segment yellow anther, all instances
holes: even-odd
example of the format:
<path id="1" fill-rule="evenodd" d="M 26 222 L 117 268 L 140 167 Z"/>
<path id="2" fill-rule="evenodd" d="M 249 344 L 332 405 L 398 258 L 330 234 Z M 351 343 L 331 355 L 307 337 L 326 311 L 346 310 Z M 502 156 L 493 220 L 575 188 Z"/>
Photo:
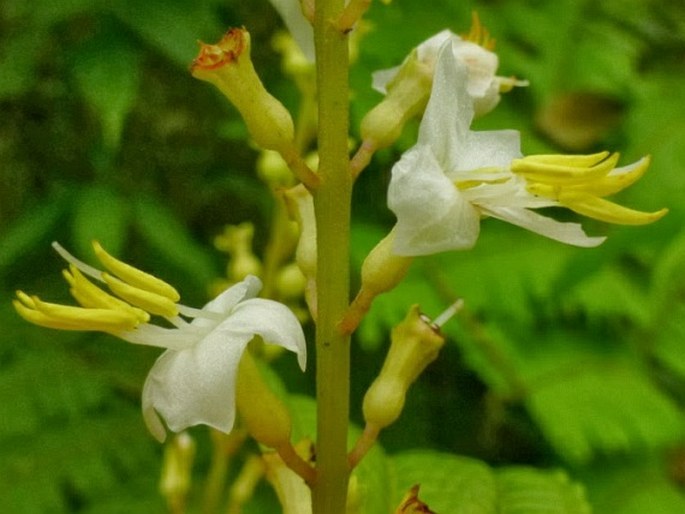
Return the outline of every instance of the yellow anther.
<path id="1" fill-rule="evenodd" d="M 602 197 L 612 195 L 628 187 L 637 181 L 644 175 L 650 164 L 651 158 L 647 156 L 629 166 L 623 169 L 621 173 L 612 173 L 595 181 L 584 184 L 576 185 L 567 187 L 569 191 L 584 192 L 593 194 L 593 195 Z"/>
<path id="2" fill-rule="evenodd" d="M 87 308 L 100 308 L 125 311 L 136 316 L 139 322 L 144 323 L 148 322 L 150 318 L 149 314 L 141 309 L 134 307 L 104 291 L 91 282 L 72 264 L 69 271 L 64 269 L 63 275 L 71 287 L 70 292 L 80 305 Z"/>
<path id="3" fill-rule="evenodd" d="M 117 278 L 106 272 L 102 274 L 102 278 L 111 290 L 115 294 L 132 305 L 140 308 L 152 314 L 168 317 L 172 317 L 178 315 L 178 310 L 177 305 L 166 296 L 161 295 L 154 292 L 136 287 Z"/>
<path id="4" fill-rule="evenodd" d="M 578 167 L 590 167 L 599 163 L 605 159 L 611 154 L 608 150 L 593 154 L 581 155 L 545 154 L 533 155 L 525 157 L 525 159 L 531 162 L 537 162 L 545 164 L 555 164 Z"/>
<path id="5" fill-rule="evenodd" d="M 651 223 L 656 221 L 663 217 L 669 210 L 665 208 L 651 213 L 639 211 L 627 208 L 610 201 L 587 193 L 561 190 L 558 195 L 558 201 L 563 205 L 575 212 L 588 217 L 609 223 L 627 225 L 642 225 Z"/>
<path id="6" fill-rule="evenodd" d="M 591 156 L 557 156 L 558 160 L 552 160 L 553 156 L 544 156 L 549 162 L 542 162 L 538 159 L 527 157 L 513 160 L 511 166 L 512 172 L 519 174 L 529 181 L 561 186 L 567 186 L 581 184 L 597 180 L 607 175 L 617 164 L 619 157 L 617 152 L 591 166 L 583 165 L 576 165 L 571 159 L 570 163 L 568 157 L 574 157 L 581 163 Z"/>
<path id="7" fill-rule="evenodd" d="M 14 307 L 21 316 L 28 321 L 38 325 L 53 328 L 69 330 L 90 330 L 110 332 L 119 332 L 135 328 L 139 323 L 136 317 L 124 311 L 105 309 L 88 309 L 49 303 L 41 301 L 38 297 L 31 297 L 18 290 L 17 295 L 18 299 L 13 301 Z"/>
<path id="8" fill-rule="evenodd" d="M 462 34 L 462 38 L 465 40 L 476 44 L 487 50 L 493 51 L 496 44 L 496 40 L 490 36 L 489 32 L 483 25 L 480 20 L 478 13 L 474 10 L 472 13 L 472 23 L 469 32 L 466 34 Z"/>
<path id="9" fill-rule="evenodd" d="M 155 277 L 121 261 L 108 254 L 97 241 L 93 241 L 93 247 L 96 255 L 105 268 L 115 276 L 138 289 L 154 293 L 155 295 L 162 296 L 174 303 L 180 301 L 180 296 L 175 288 L 162 280 Z"/>

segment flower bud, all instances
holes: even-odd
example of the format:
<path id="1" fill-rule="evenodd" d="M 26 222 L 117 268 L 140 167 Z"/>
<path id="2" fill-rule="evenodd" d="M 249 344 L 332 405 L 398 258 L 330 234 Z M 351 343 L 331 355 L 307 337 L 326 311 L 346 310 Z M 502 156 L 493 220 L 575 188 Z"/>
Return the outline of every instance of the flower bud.
<path id="1" fill-rule="evenodd" d="M 294 185 L 293 175 L 284 159 L 278 152 L 270 150 L 265 150 L 261 152 L 256 164 L 257 173 L 260 179 L 273 190 L 275 190 L 286 187 L 290 187 Z"/>
<path id="2" fill-rule="evenodd" d="M 413 260 L 412 257 L 396 255 L 393 251 L 395 234 L 392 230 L 367 256 L 362 265 L 361 274 L 361 287 L 359 292 L 352 303 L 340 325 L 341 330 L 347 333 L 352 333 L 357 327 L 370 308 L 372 303 L 376 296 L 391 290 L 399 284 L 406 274 Z"/>
<path id="3" fill-rule="evenodd" d="M 245 222 L 238 225 L 229 225 L 225 227 L 224 232 L 215 238 L 214 243 L 216 248 L 229 254 L 230 260 L 227 266 L 227 276 L 231 282 L 239 282 L 249 275 L 253 275 L 257 276 L 261 275 L 262 265 L 260 261 L 254 254 L 252 248 L 252 244 L 254 233 L 254 225 L 249 222 Z"/>
<path id="4" fill-rule="evenodd" d="M 160 483 L 160 491 L 166 499 L 171 511 L 183 511 L 191 485 L 191 478 L 192 466 L 195 454 L 195 441 L 185 432 L 181 432 L 173 438 L 173 439 L 165 448 Z"/>
<path id="5" fill-rule="evenodd" d="M 262 148 L 274 150 L 287 154 L 292 153 L 294 134 L 294 126 L 292 118 L 287 109 L 265 89 L 255 70 L 250 57 L 250 37 L 248 32 L 241 28 L 233 28 L 227 32 L 217 45 L 210 45 L 202 43 L 199 54 L 191 66 L 193 77 L 212 83 L 231 101 L 241 114 L 254 141 Z"/>
<path id="6" fill-rule="evenodd" d="M 264 381 L 252 356 L 247 352 L 241 357 L 237 380 L 236 405 L 242 421 L 251 437 L 261 444 L 271 448 L 278 448 L 290 442 L 291 429 L 292 425 L 289 413 L 285 405 L 271 390 Z"/>
<path id="7" fill-rule="evenodd" d="M 297 264 L 306 279 L 305 297 L 312 316 L 316 318 L 316 290 L 317 256 L 316 224 L 313 197 L 302 184 L 285 191 L 284 196 L 288 210 L 299 226 L 300 233 L 295 256 Z"/>
<path id="8" fill-rule="evenodd" d="M 374 150 L 385 148 L 395 142 L 399 137 L 406 122 L 424 111 L 431 92 L 433 71 L 433 67 L 422 62 L 417 57 L 418 53 L 414 49 L 396 75 L 387 85 L 387 94 L 383 100 L 364 116 L 361 123 L 361 132 L 362 140 L 370 142 L 375 146 Z"/>
<path id="9" fill-rule="evenodd" d="M 363 401 L 363 412 L 366 423 L 378 429 L 385 428 L 394 422 L 402 412 L 407 392 L 410 386 L 429 364 L 435 360 L 445 341 L 438 328 L 420 314 L 418 305 L 414 305 L 402 322 L 393 329 L 391 336 L 391 345 L 380 373 L 367 392 Z"/>

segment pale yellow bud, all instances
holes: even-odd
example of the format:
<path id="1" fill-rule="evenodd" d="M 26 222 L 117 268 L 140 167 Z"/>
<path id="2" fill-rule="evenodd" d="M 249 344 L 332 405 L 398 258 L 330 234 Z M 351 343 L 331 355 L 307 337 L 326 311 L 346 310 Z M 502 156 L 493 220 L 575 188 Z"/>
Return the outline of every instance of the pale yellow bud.
<path id="1" fill-rule="evenodd" d="M 280 298 L 285 301 L 299 298 L 303 295 L 307 281 L 305 277 L 297 264 L 292 263 L 285 266 L 279 270 L 276 280 L 276 289 L 278 292 Z"/>
<path id="2" fill-rule="evenodd" d="M 402 322 L 393 329 L 391 336 L 391 345 L 380 373 L 367 392 L 363 401 L 363 412 L 366 423 L 378 429 L 386 427 L 394 422 L 400 415 L 404 405 L 406 394 L 410 386 L 429 364 L 435 360 L 445 341 L 438 328 L 419 312 L 419 306 L 414 304 Z"/>
<path id="3" fill-rule="evenodd" d="M 290 415 L 285 405 L 271 390 L 265 382 L 252 356 L 247 351 L 241 358 L 238 372 L 236 394 L 236 406 L 243 423 L 251 437 L 263 445 L 273 448 L 277 448 L 290 443 L 291 429 L 292 425 Z"/>
<path id="4" fill-rule="evenodd" d="M 387 148 L 398 139 L 407 121 L 423 112 L 429 99 L 432 85 L 433 68 L 419 61 L 415 49 L 403 64 L 398 74 L 387 86 L 387 94 L 382 101 L 366 114 L 361 123 L 361 133 L 362 139 L 373 143 L 375 149 Z"/>

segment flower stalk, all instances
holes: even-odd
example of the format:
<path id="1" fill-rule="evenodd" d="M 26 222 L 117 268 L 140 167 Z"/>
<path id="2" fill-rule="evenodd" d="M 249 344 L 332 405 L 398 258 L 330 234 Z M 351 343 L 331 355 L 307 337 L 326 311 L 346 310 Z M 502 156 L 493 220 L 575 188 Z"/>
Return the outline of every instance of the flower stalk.
<path id="1" fill-rule="evenodd" d="M 338 325 L 346 310 L 349 292 L 349 247 L 352 180 L 348 170 L 348 100 L 349 96 L 348 75 L 348 45 L 346 35 L 340 32 L 330 20 L 337 20 L 344 7 L 344 0 L 321 0 L 316 3 L 314 31 L 315 37 L 319 118 L 318 146 L 320 157 L 319 171 L 320 185 L 313 193 L 317 228 L 318 265 L 317 276 L 317 329 L 316 340 L 318 417 L 316 450 L 317 462 L 317 477 L 312 492 L 313 514 L 341 514 L 345 513 L 349 473 L 346 444 L 348 427 L 350 358 L 349 349 L 349 337 L 339 330 Z"/>

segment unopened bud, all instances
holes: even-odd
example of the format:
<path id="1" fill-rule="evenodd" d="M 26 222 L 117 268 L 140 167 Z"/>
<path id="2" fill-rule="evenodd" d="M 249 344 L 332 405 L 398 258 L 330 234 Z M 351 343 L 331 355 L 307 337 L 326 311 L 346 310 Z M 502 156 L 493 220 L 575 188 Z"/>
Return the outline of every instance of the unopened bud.
<path id="1" fill-rule="evenodd" d="M 423 113 L 429 99 L 433 80 L 433 67 L 421 62 L 417 57 L 417 53 L 415 49 L 409 56 L 396 75 L 386 86 L 387 94 L 383 100 L 364 116 L 361 123 L 361 139 L 374 145 L 374 151 L 392 145 L 400 136 L 403 128 L 408 120 Z"/>
<path id="2" fill-rule="evenodd" d="M 287 154 L 292 153 L 294 134 L 294 126 L 292 118 L 287 109 L 265 89 L 254 68 L 250 55 L 250 37 L 248 32 L 241 28 L 233 28 L 215 45 L 201 44 L 200 52 L 190 68 L 194 77 L 212 83 L 231 101 L 241 114 L 254 141 L 262 148 L 274 150 Z"/>
<path id="3" fill-rule="evenodd" d="M 316 318 L 317 305 L 316 296 L 317 254 L 316 222 L 315 215 L 313 197 L 302 184 L 288 190 L 283 194 L 286 204 L 291 216 L 298 224 L 300 233 L 295 255 L 296 262 L 306 280 L 305 297 L 307 304 L 313 317 Z"/>
<path id="4" fill-rule="evenodd" d="M 280 269 L 276 278 L 276 289 L 280 299 L 286 301 L 301 298 L 305 289 L 307 281 L 302 272 L 297 264 L 291 263 Z"/>
<path id="5" fill-rule="evenodd" d="M 361 287 L 359 292 L 352 303 L 340 325 L 341 330 L 347 333 L 352 333 L 357 327 L 370 308 L 373 301 L 377 296 L 391 290 L 398 285 L 405 276 L 413 260 L 413 257 L 396 255 L 392 250 L 395 236 L 394 229 L 382 240 L 372 250 L 367 256 L 362 265 L 361 274 Z"/>
<path id="6" fill-rule="evenodd" d="M 236 405 L 242 421 L 251 437 L 260 443 L 268 447 L 277 448 L 290 443 L 291 429 L 292 425 L 290 415 L 286 407 L 267 385 L 262 376 L 253 358 L 249 353 L 245 352 L 241 359 L 238 372 L 236 394 Z"/>
<path id="7" fill-rule="evenodd" d="M 186 432 L 181 432 L 174 437 L 165 447 L 164 456 L 160 481 L 160 490 L 162 494 L 166 499 L 171 511 L 183 511 L 191 484 L 192 466 L 195 454 L 195 443 L 191 437 Z"/>
<path id="8" fill-rule="evenodd" d="M 401 414 L 409 387 L 431 362 L 435 360 L 445 341 L 438 328 L 420 313 L 418 305 L 413 305 L 405 319 L 393 329 L 391 336 L 391 345 L 380 373 L 367 392 L 363 401 L 363 412 L 366 423 L 379 430 L 393 423 Z"/>
<path id="9" fill-rule="evenodd" d="M 256 167 L 259 178 L 272 189 L 275 190 L 282 188 L 294 186 L 294 180 L 293 175 L 284 159 L 278 152 L 271 150 L 263 150 L 257 161 Z"/>
<path id="10" fill-rule="evenodd" d="M 233 282 L 239 282 L 249 275 L 260 276 L 262 269 L 262 262 L 253 254 L 252 245 L 254 234 L 254 225 L 248 221 L 237 225 L 227 225 L 221 234 L 214 239 L 214 243 L 216 248 L 229 254 L 230 260 L 227 266 L 227 276 Z"/>

